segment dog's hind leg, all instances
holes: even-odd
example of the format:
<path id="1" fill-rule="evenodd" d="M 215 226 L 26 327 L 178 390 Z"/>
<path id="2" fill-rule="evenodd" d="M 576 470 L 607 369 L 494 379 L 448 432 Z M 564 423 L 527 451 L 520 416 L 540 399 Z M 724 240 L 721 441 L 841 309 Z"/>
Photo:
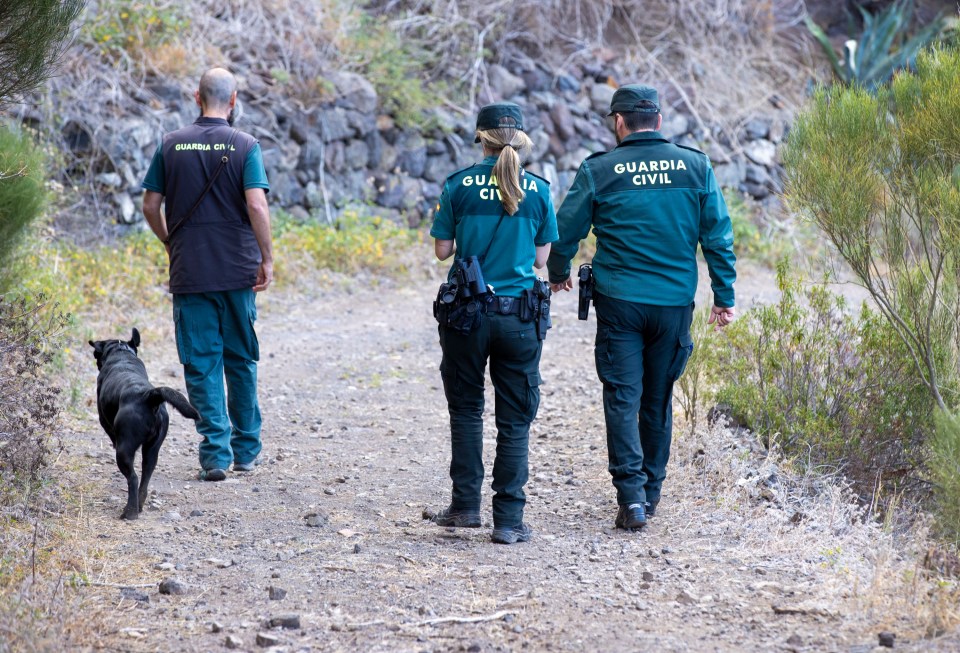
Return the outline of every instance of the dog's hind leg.
<path id="1" fill-rule="evenodd" d="M 142 453 L 142 477 L 139 489 L 139 494 L 138 509 L 142 512 L 148 493 L 149 484 L 157 463 L 159 451 L 166 435 L 166 420 L 164 420 L 161 435 L 149 443 L 145 444 Z"/>
<path id="2" fill-rule="evenodd" d="M 134 520 L 138 518 L 139 514 L 138 498 L 139 484 L 139 479 L 134 469 L 134 459 L 136 448 L 130 450 L 122 444 L 117 448 L 116 457 L 118 467 L 127 480 L 128 486 L 128 498 L 127 503 L 123 512 L 121 518 L 129 520 Z"/>

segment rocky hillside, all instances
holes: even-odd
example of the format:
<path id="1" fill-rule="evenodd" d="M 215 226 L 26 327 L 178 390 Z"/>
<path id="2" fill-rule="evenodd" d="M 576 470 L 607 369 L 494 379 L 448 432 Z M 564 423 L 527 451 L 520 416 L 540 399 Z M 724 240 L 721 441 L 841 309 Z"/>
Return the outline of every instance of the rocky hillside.
<path id="1" fill-rule="evenodd" d="M 70 234 L 103 236 L 114 225 L 140 224 L 140 183 L 162 133 L 193 121 L 198 111 L 192 98 L 200 72 L 217 64 L 237 73 L 244 113 L 237 125 L 260 139 L 272 188 L 271 201 L 297 217 L 330 221 L 351 204 L 414 226 L 428 217 L 446 175 L 480 157 L 472 137 L 476 107 L 489 101 L 512 100 L 523 106 L 535 145 L 529 168 L 550 180 L 559 200 L 584 156 L 613 146 L 612 134 L 602 120 L 616 85 L 639 81 L 659 87 L 664 104 L 665 136 L 709 153 L 721 184 L 776 209 L 782 178 L 776 150 L 816 73 L 803 18 L 808 13 L 840 40 L 846 22 L 843 3 L 791 0 L 762 3 L 732 0 L 721 7 L 703 0 L 549 0 L 535 11 L 501 0 L 475 7 L 456 2 L 381 0 L 366 3 L 271 0 L 257 2 L 90 0 L 62 69 L 41 94 L 10 110 L 14 118 L 40 131 L 55 145 L 54 171 L 59 182 L 57 227 Z M 939 2 L 920 2 L 920 17 L 938 8 Z"/>
<path id="2" fill-rule="evenodd" d="M 351 204 L 415 226 L 428 216 L 445 176 L 479 157 L 472 135 L 476 107 L 489 101 L 512 100 L 524 107 L 535 147 L 528 167 L 552 181 L 559 200 L 584 156 L 613 146 L 612 134 L 603 121 L 611 95 L 619 83 L 641 81 L 661 88 L 667 137 L 708 151 L 723 185 L 763 201 L 781 189 L 776 151 L 800 92 L 790 87 L 787 66 L 769 56 L 777 47 L 801 63 L 806 55 L 795 28 L 803 6 L 780 1 L 761 11 L 748 2 L 734 2 L 724 15 L 701 11 L 700 2 L 626 3 L 648 16 L 642 28 L 623 22 L 625 6 L 596 2 L 554 2 L 536 16 L 502 1 L 477 10 L 452 3 L 316 3 L 303 0 L 273 0 L 246 7 L 246 3 L 145 3 L 123 0 L 91 0 L 61 73 L 40 95 L 11 110 L 14 117 L 44 134 L 60 147 L 56 175 L 64 187 L 57 224 L 65 232 L 104 234 L 110 224 L 139 224 L 140 184 L 161 134 L 196 118 L 193 94 L 200 71 L 223 64 L 238 74 L 244 114 L 237 124 L 260 139 L 272 188 L 271 201 L 302 220 L 311 215 L 330 221 Z M 732 69 L 720 60 L 719 45 L 741 59 Z"/>

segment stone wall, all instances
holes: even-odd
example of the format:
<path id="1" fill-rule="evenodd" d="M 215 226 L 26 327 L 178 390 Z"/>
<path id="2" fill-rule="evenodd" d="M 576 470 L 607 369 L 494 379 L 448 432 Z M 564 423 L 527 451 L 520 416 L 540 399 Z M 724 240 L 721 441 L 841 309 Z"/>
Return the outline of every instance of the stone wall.
<path id="1" fill-rule="evenodd" d="M 475 115 L 443 104 L 430 110 L 430 128 L 402 128 L 380 110 L 376 91 L 369 81 L 354 73 L 338 72 L 326 76 L 332 90 L 330 101 L 309 108 L 283 94 L 256 75 L 240 79 L 243 113 L 236 125 L 260 139 L 271 187 L 270 202 L 305 220 L 311 213 L 329 221 L 350 204 L 413 226 L 430 219 L 445 176 L 482 158 L 480 147 L 473 142 Z M 614 90 L 599 69 L 557 76 L 541 68 L 510 71 L 495 64 L 488 69 L 490 83 L 478 102 L 509 100 L 521 104 L 534 147 L 528 169 L 550 180 L 555 201 L 560 202 L 581 161 L 589 154 L 614 147 L 614 138 L 604 119 Z M 80 119 L 67 119 L 58 127 L 66 146 L 79 160 L 87 159 L 101 217 L 128 225 L 140 222 L 140 184 L 162 133 L 193 121 L 197 115 L 192 86 L 156 81 L 147 83 L 131 101 L 132 111 L 110 124 L 91 128 Z M 790 123 L 786 112 L 773 107 L 743 124 L 732 140 L 694 119 L 668 90 L 662 90 L 664 121 L 661 133 L 675 142 L 704 150 L 712 159 L 720 186 L 738 190 L 761 202 L 775 203 L 782 184 L 777 149 Z M 23 111 L 20 118 L 36 127 L 42 120 L 39 114 Z"/>

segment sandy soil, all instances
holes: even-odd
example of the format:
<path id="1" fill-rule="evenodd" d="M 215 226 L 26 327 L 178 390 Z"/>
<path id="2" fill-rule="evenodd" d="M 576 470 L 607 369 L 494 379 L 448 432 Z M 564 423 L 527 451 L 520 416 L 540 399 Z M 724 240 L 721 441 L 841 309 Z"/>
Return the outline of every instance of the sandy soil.
<path id="1" fill-rule="evenodd" d="M 83 581 L 79 587 L 90 627 L 67 645 L 71 650 L 148 651 L 274 650 L 289 651 L 873 651 L 883 630 L 895 633 L 897 651 L 960 651 L 960 638 L 920 641 L 931 620 L 923 604 L 927 586 L 918 582 L 911 541 L 859 521 L 852 497 L 832 481 L 797 475 L 765 454 L 748 434 L 711 426 L 694 432 L 677 423 L 674 453 L 658 514 L 640 534 L 614 529 L 615 495 L 607 474 L 600 391 L 592 363 L 593 322 L 576 321 L 576 297 L 571 292 L 554 300 L 555 326 L 544 345 L 542 408 L 531 432 L 527 522 L 536 530 L 533 541 L 506 547 L 490 543 L 489 485 L 485 490 L 483 529 L 440 529 L 422 518 L 423 510 L 444 507 L 449 500 L 447 415 L 438 370 L 440 353 L 430 308 L 435 282 L 378 285 L 359 277 L 326 284 L 324 290 L 270 290 L 260 301 L 261 390 L 266 464 L 249 474 L 231 474 L 225 483 L 197 482 L 197 437 L 191 423 L 172 412 L 170 436 L 163 448 L 147 508 L 135 523 L 119 520 L 126 489 L 93 405 L 96 368 L 85 366 L 87 414 L 76 415 L 60 465 L 66 482 L 80 488 L 82 499 L 62 524 L 75 532 Z M 141 352 L 154 383 L 183 387 L 166 312 L 138 325 L 144 342 Z M 488 408 L 486 452 L 488 479 L 495 434 Z M 97 337 L 125 336 L 127 325 Z M 174 593 L 161 593 L 160 583 L 172 579 Z"/>

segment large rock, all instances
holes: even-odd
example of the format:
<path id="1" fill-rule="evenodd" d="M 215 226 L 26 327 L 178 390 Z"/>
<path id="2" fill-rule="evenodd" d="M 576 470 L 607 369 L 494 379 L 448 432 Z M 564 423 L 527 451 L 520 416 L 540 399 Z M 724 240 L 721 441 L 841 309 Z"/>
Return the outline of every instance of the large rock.
<path id="1" fill-rule="evenodd" d="M 556 103 L 551 110 L 549 115 L 552 120 L 555 131 L 562 140 L 568 140 L 576 134 L 573 117 L 570 111 L 569 106 L 565 103 Z"/>
<path id="2" fill-rule="evenodd" d="M 448 175 L 455 171 L 450 159 L 446 156 L 428 156 L 424 167 L 423 178 L 432 182 L 440 182 L 446 179 Z"/>
<path id="3" fill-rule="evenodd" d="M 321 111 L 319 120 L 321 137 L 323 141 L 327 143 L 348 138 L 353 132 L 347 119 L 347 111 L 341 107 L 334 107 L 329 109 Z"/>
<path id="4" fill-rule="evenodd" d="M 376 201 L 379 205 L 389 208 L 404 210 L 412 209 L 423 198 L 420 181 L 404 176 L 391 175 L 377 179 L 377 189 L 378 193 Z"/>
<path id="5" fill-rule="evenodd" d="M 411 177 L 418 177 L 422 176 L 426 165 L 427 151 L 426 145 L 423 137 L 418 132 L 412 132 L 404 136 L 402 146 L 398 150 L 397 164 L 400 169 Z"/>
<path id="6" fill-rule="evenodd" d="M 375 131 L 377 127 L 376 118 L 374 114 L 366 114 L 352 110 L 346 110 L 345 115 L 348 125 L 358 137 L 363 137 Z"/>
<path id="7" fill-rule="evenodd" d="M 672 112 L 669 116 L 664 118 L 660 131 L 664 137 L 672 141 L 687 133 L 689 126 L 688 118 L 684 114 L 677 112 Z"/>
<path id="8" fill-rule="evenodd" d="M 742 157 L 739 156 L 727 163 L 719 163 L 714 166 L 714 170 L 718 185 L 722 188 L 729 188 L 738 189 L 745 179 L 745 164 Z"/>
<path id="9" fill-rule="evenodd" d="M 336 102 L 337 106 L 356 110 L 362 113 L 371 114 L 377 109 L 378 97 L 374 86 L 362 76 L 356 73 L 344 71 L 337 71 L 327 76 L 328 81 L 332 82 L 338 95 Z"/>
<path id="10" fill-rule="evenodd" d="M 760 140 L 750 141 L 743 146 L 743 152 L 750 160 L 759 165 L 766 167 L 771 167 L 776 161 L 776 147 L 772 142 L 765 140 Z"/>
<path id="11" fill-rule="evenodd" d="M 505 68 L 498 64 L 493 64 L 487 68 L 488 81 L 493 93 L 494 98 L 500 98 L 499 102 L 511 98 L 525 88 L 525 83 L 524 79 L 511 73 Z"/>
<path id="12" fill-rule="evenodd" d="M 611 100 L 616 89 L 605 83 L 597 83 L 592 86 L 590 92 L 590 102 L 592 107 L 595 112 L 601 115 L 607 115 L 609 111 Z"/>
<path id="13" fill-rule="evenodd" d="M 370 154 L 368 145 L 362 140 L 354 140 L 349 142 L 344 151 L 344 159 L 346 166 L 351 169 L 356 169 L 365 168 L 368 163 Z"/>

